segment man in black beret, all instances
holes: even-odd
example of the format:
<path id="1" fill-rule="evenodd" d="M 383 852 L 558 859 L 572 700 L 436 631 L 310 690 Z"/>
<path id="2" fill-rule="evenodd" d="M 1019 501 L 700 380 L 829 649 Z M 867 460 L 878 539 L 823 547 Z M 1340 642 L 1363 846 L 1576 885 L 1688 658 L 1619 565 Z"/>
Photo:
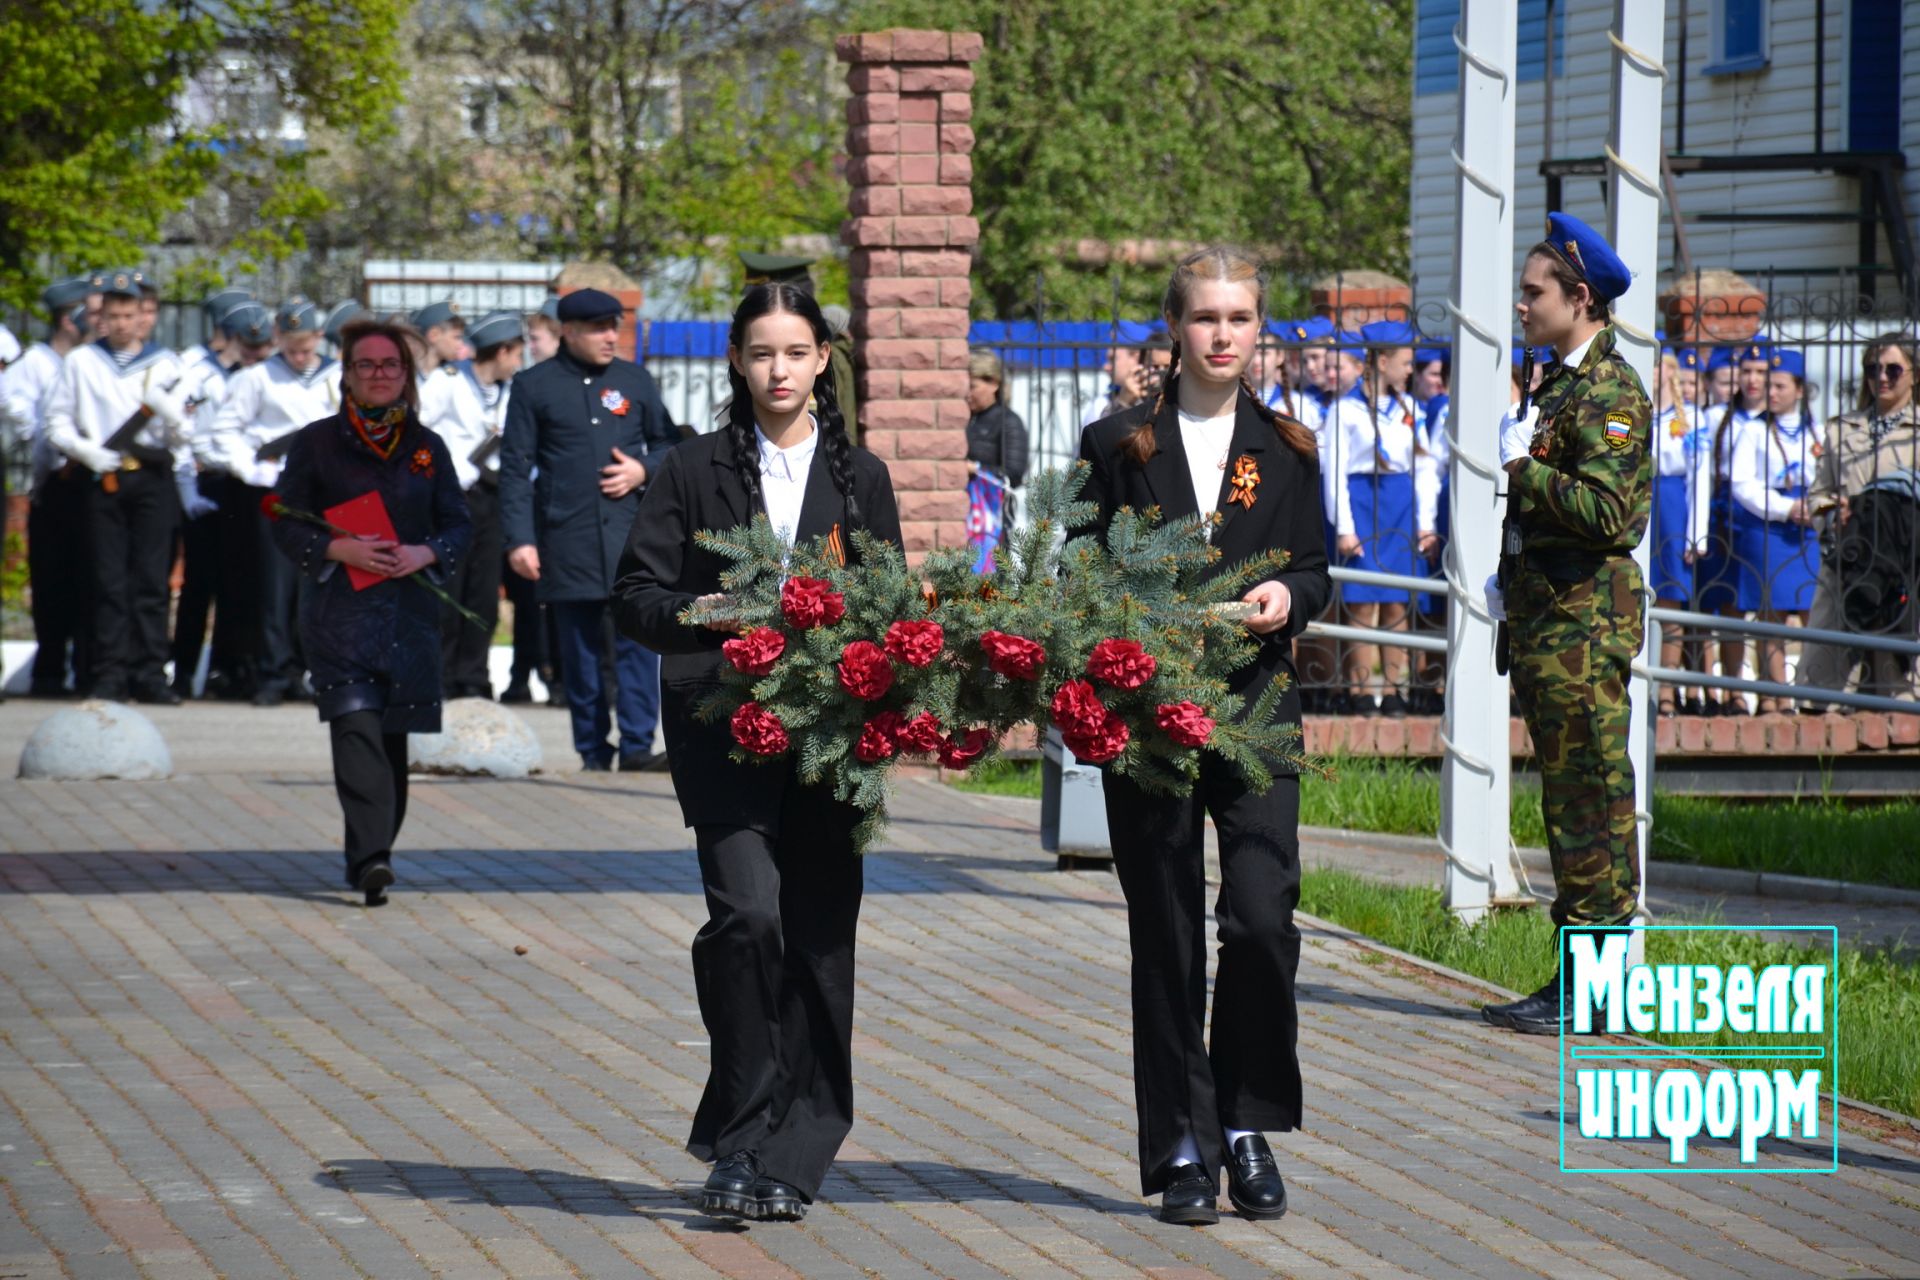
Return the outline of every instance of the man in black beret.
<path id="1" fill-rule="evenodd" d="M 617 708 L 621 770 L 658 767 L 659 757 L 651 748 L 658 717 L 658 656 L 630 639 L 614 635 L 607 607 L 616 567 L 653 466 L 680 438 L 648 372 L 618 355 L 622 309 L 618 299 L 598 289 L 580 289 L 560 299 L 561 347 L 556 356 L 518 374 L 512 384 L 500 455 L 499 506 L 509 565 L 516 574 L 534 582 L 539 602 L 548 606 L 557 624 L 562 679 L 571 712 L 575 746 L 587 771 L 607 771 L 613 764 L 611 703 Z M 610 698 L 601 678 L 607 644 L 613 643 L 616 688 Z"/>

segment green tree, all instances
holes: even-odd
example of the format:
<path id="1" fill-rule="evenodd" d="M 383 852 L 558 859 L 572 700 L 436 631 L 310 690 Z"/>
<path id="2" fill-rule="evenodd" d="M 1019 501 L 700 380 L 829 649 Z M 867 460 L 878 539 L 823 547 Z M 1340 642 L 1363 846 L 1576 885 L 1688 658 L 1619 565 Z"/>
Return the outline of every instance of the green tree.
<path id="1" fill-rule="evenodd" d="M 1405 271 L 1410 152 L 1411 0 L 1360 0 L 1347 4 L 1284 0 L 1238 6 L 1192 0 L 1145 6 L 1133 0 L 1085 0 L 1040 6 L 1017 0 L 868 0 L 855 8 L 853 28 L 903 26 L 979 31 L 985 39 L 974 102 L 974 199 L 983 234 L 974 270 L 976 313 L 1008 317 L 1032 312 L 1038 275 L 1044 273 L 1050 315 L 1105 315 L 1118 288 L 1122 308 L 1137 313 L 1157 307 L 1171 246 L 1228 238 L 1261 250 L 1275 272 L 1275 310 L 1296 306 L 1312 276 L 1339 267 Z"/>
<path id="2" fill-rule="evenodd" d="M 392 41 L 407 0 L 183 0 L 163 6 L 138 0 L 11 0 L 0 12 L 0 134 L 0 299 L 23 303 L 52 272 L 138 260 L 175 217 L 224 226 L 228 236 L 213 246 L 243 261 L 271 260 L 303 246 L 302 226 L 323 201 L 306 176 L 308 152 L 288 146 L 257 120 L 231 118 L 232 90 L 300 117 L 307 125 L 369 138 L 388 128 L 403 79 Z M 195 199 L 211 188 L 219 192 L 218 215 L 192 209 Z"/>

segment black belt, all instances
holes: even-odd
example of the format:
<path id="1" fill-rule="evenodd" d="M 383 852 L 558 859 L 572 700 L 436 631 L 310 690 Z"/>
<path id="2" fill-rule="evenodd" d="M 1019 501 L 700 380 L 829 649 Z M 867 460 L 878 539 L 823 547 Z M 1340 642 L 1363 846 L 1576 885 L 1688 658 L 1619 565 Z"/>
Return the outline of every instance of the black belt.
<path id="1" fill-rule="evenodd" d="M 1525 567 L 1541 574 L 1554 581 L 1566 582 L 1593 578 L 1609 563 L 1621 557 L 1614 554 L 1552 549 L 1527 549 L 1522 552 L 1522 562 Z"/>

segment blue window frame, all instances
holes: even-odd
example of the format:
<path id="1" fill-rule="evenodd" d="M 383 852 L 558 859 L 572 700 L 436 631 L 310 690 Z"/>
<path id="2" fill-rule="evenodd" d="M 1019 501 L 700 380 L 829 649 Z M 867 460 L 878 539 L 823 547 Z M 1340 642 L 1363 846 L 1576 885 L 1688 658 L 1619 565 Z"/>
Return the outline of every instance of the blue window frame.
<path id="1" fill-rule="evenodd" d="M 1713 0 L 1711 7 L 1712 30 L 1711 61 L 1702 71 L 1707 75 L 1732 74 L 1763 69 L 1769 62 L 1768 29 L 1768 0 Z"/>
<path id="2" fill-rule="evenodd" d="M 1415 25 L 1415 95 L 1456 92 L 1459 84 L 1459 55 L 1451 36 L 1461 17 L 1461 0 L 1418 0 Z M 1522 83 L 1541 80 L 1547 75 L 1548 21 L 1551 13 L 1554 76 L 1564 72 L 1565 10 L 1573 0 L 1519 0 L 1517 14 L 1518 78 Z"/>

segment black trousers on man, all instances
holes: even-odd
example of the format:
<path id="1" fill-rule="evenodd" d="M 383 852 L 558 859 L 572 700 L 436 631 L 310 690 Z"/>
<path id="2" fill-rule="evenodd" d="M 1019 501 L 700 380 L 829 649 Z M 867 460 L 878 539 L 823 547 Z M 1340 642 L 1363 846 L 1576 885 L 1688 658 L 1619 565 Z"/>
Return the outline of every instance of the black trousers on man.
<path id="1" fill-rule="evenodd" d="M 92 562 L 89 505 L 93 474 L 77 464 L 68 463 L 45 478 L 32 498 L 28 519 L 28 560 L 36 650 L 30 678 L 32 691 L 39 696 L 56 696 L 65 688 L 70 664 L 75 690 L 85 691 L 92 686 Z"/>
<path id="2" fill-rule="evenodd" d="M 694 831 L 710 916 L 691 947 L 698 1000 L 711 1045 L 709 1078 L 694 1120 L 687 1150 L 709 1162 L 747 1149 L 756 1152 L 769 1176 L 794 1186 L 810 1203 L 853 1122 L 851 1033 L 854 1001 L 854 940 L 863 886 L 861 861 L 850 845 L 856 815 L 819 788 L 801 788 L 789 772 L 777 836 L 744 827 L 700 825 Z"/>
<path id="3" fill-rule="evenodd" d="M 383 732 L 383 713 L 377 709 L 345 713 L 329 721 L 335 788 L 344 816 L 344 847 L 347 886 L 354 886 L 363 863 L 378 855 L 390 855 L 406 815 L 408 788 L 407 763 L 407 735 Z"/>
<path id="4" fill-rule="evenodd" d="M 183 511 L 180 527 L 180 541 L 183 566 L 182 588 L 176 603 L 171 651 L 174 667 L 174 688 L 183 697 L 191 695 L 193 682 L 207 638 L 207 623 L 219 590 L 222 573 L 221 524 L 218 511 L 188 518 Z M 211 497 L 203 487 L 202 496 Z"/>
<path id="5" fill-rule="evenodd" d="M 1279 777 L 1265 794 L 1250 793 L 1231 768 L 1208 756 L 1193 795 L 1177 798 L 1153 794 L 1110 772 L 1103 783 L 1116 869 L 1126 898 L 1131 949 L 1135 1079 L 1143 1194 L 1164 1191 L 1173 1158 L 1190 1134 L 1211 1180 L 1228 1159 L 1222 1126 L 1255 1131 L 1289 1131 L 1300 1125 L 1302 1109 L 1294 984 L 1301 943 L 1293 918 L 1301 886 L 1297 836 L 1299 779 Z M 1215 907 L 1220 955 L 1214 985 L 1211 1046 L 1206 1042 L 1207 974 L 1203 825 L 1211 812 L 1219 835 L 1222 883 Z"/>
<path id="6" fill-rule="evenodd" d="M 252 591 L 247 603 L 254 626 L 251 645 L 253 675 L 257 691 L 285 692 L 298 681 L 303 668 L 296 655 L 296 609 L 300 576 L 293 562 L 279 550 L 272 537 L 270 520 L 258 507 L 271 489 L 236 483 L 238 505 L 246 509 L 252 538 L 246 563 L 250 564 Z"/>
<path id="7" fill-rule="evenodd" d="M 171 570 L 180 505 L 169 466 L 144 466 L 137 470 L 115 472 L 95 482 L 89 502 L 94 575 L 94 646 L 93 688 L 99 696 L 118 698 L 163 687 L 169 651 L 167 633 Z"/>
<path id="8" fill-rule="evenodd" d="M 503 536 L 498 516 L 498 482 L 485 477 L 465 491 L 474 536 L 467 555 L 460 560 L 444 586 L 457 602 L 483 619 L 484 629 L 452 609 L 443 608 L 441 616 L 444 676 L 448 697 L 492 697 L 489 663 L 494 631 L 498 620 L 501 578 L 504 565 Z"/>

